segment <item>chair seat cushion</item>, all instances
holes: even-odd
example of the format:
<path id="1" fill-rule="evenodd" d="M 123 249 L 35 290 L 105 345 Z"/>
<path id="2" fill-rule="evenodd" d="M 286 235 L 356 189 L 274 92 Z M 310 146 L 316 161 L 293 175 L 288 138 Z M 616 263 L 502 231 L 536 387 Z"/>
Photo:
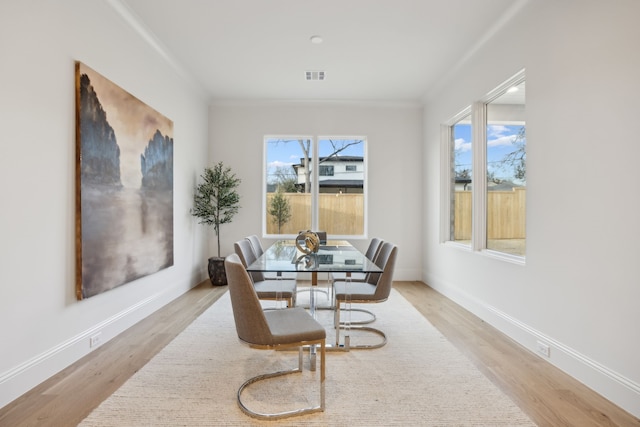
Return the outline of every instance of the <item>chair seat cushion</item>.
<path id="1" fill-rule="evenodd" d="M 366 282 L 354 282 L 336 281 L 334 284 L 335 295 L 337 299 L 341 301 L 345 300 L 346 295 L 349 294 L 352 300 L 369 300 L 374 296 L 377 286 Z"/>
<path id="2" fill-rule="evenodd" d="M 280 277 L 278 278 L 277 274 L 275 273 L 263 273 L 265 277 L 265 279 L 270 280 L 297 280 L 297 273 L 291 272 L 282 272 Z"/>
<path id="3" fill-rule="evenodd" d="M 365 281 L 367 277 L 366 273 L 353 272 L 355 273 L 351 273 L 351 275 L 350 280 L 355 281 Z M 335 281 L 345 281 L 347 278 L 347 274 L 342 272 L 334 272 L 336 273 L 331 273 L 332 279 Z"/>
<path id="4" fill-rule="evenodd" d="M 295 342 L 320 340 L 326 338 L 326 332 L 323 326 L 316 321 L 306 310 L 299 307 L 285 309 L 264 311 L 264 313 L 272 335 L 273 344 L 285 344 Z"/>
<path id="5" fill-rule="evenodd" d="M 254 283 L 254 286 L 259 298 L 276 298 L 279 292 L 281 297 L 286 298 L 292 298 L 296 291 L 296 281 L 292 280 L 265 280 Z"/>

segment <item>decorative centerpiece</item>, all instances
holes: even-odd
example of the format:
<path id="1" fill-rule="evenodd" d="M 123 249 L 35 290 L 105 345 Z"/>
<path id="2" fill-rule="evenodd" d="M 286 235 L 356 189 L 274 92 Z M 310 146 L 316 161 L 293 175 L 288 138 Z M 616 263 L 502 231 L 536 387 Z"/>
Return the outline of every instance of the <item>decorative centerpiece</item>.
<path id="1" fill-rule="evenodd" d="M 307 230 L 299 234 L 296 239 L 296 247 L 302 252 L 308 255 L 313 253 L 317 253 L 319 249 L 320 245 L 320 240 L 317 234 L 311 230 Z M 304 246 L 301 245 L 301 242 L 304 242 Z"/>

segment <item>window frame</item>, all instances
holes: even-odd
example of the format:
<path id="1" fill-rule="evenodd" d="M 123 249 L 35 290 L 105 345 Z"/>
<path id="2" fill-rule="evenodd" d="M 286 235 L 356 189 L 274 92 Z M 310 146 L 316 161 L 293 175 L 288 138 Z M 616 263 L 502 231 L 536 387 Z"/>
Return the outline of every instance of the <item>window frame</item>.
<path id="1" fill-rule="evenodd" d="M 469 105 L 441 125 L 441 147 L 442 151 L 441 162 L 441 226 L 440 237 L 441 243 L 446 243 L 467 250 L 472 250 L 472 245 L 461 243 L 452 239 L 452 228 L 451 224 L 452 216 L 452 199 L 455 197 L 453 193 L 451 183 L 455 176 L 452 166 L 455 160 L 454 153 L 453 126 L 466 117 L 472 118 L 472 106 Z M 472 123 L 472 138 L 476 137 L 473 133 L 474 128 Z M 472 222 L 472 232 L 475 229 Z"/>
<path id="2" fill-rule="evenodd" d="M 318 168 L 319 176 L 335 176 L 335 169 L 334 165 L 318 165 Z"/>
<path id="3" fill-rule="evenodd" d="M 487 248 L 487 235 L 488 231 L 487 218 L 487 139 L 487 105 L 505 93 L 511 87 L 527 81 L 524 68 L 486 94 L 486 95 L 441 124 L 441 219 L 440 240 L 442 244 L 522 265 L 526 264 L 526 253 L 522 256 Z M 471 112 L 472 158 L 472 183 L 483 183 L 483 185 L 472 185 L 472 238 L 471 245 L 462 244 L 451 239 L 451 198 L 453 197 L 451 184 L 452 172 L 452 127 Z"/>
<path id="4" fill-rule="evenodd" d="M 363 144 L 362 154 L 363 158 L 363 168 L 362 172 L 363 178 L 363 186 L 362 190 L 363 198 L 363 233 L 345 235 L 331 234 L 331 239 L 351 239 L 356 240 L 368 238 L 368 144 L 368 138 L 363 135 L 348 136 L 323 134 L 315 135 L 303 134 L 299 135 L 263 135 L 262 193 L 262 202 L 261 225 L 263 238 L 282 239 L 290 239 L 295 238 L 297 234 L 267 234 L 267 168 L 268 146 L 267 141 L 275 139 L 290 140 L 306 139 L 311 141 L 311 186 L 311 229 L 319 231 L 320 191 L 320 175 L 320 168 L 319 159 L 320 141 L 327 140 L 361 140 Z M 333 169 L 333 177 L 336 171 L 334 164 Z M 355 172 L 360 172 L 357 168 Z"/>

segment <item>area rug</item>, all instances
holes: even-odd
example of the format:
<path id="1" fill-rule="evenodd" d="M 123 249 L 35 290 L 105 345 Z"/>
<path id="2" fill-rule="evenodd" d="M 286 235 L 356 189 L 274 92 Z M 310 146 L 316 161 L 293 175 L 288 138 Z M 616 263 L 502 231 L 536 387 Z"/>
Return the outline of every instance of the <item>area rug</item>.
<path id="1" fill-rule="evenodd" d="M 228 292 L 224 295 L 84 420 L 80 425 L 84 427 L 125 426 L 238 426 L 242 425 L 343 426 L 529 426 L 535 425 L 516 405 L 489 380 L 405 299 L 394 290 L 387 302 L 359 307 L 370 309 L 378 318 L 372 325 L 386 332 L 388 343 L 379 349 L 327 353 L 326 368 L 326 411 L 278 421 L 263 421 L 250 418 L 241 411 L 236 402 L 237 389 L 246 379 L 259 374 L 297 366 L 297 352 L 250 349 L 238 341 Z M 309 371 L 308 352 L 305 356 L 305 372 L 254 384 L 243 395 L 247 403 L 260 410 L 279 409 L 290 404 L 305 405 L 318 399 L 318 371 Z M 318 310 L 318 319 L 330 327 L 332 313 L 328 310 Z M 361 336 L 352 331 L 351 342 L 355 344 L 369 339 L 375 341 L 375 336 Z"/>

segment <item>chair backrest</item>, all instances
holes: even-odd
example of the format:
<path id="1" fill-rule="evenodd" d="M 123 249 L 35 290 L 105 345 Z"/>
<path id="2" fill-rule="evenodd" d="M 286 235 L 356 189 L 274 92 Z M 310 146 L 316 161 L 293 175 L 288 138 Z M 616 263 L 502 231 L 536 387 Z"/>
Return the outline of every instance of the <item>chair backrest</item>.
<path id="1" fill-rule="evenodd" d="M 240 258 L 237 254 L 231 254 L 225 258 L 225 268 L 237 334 L 239 339 L 250 344 L 259 345 L 268 345 L 273 343 L 272 335 L 261 305 L 252 282 Z"/>
<path id="2" fill-rule="evenodd" d="M 374 260 L 383 242 L 381 239 L 377 238 L 372 238 L 370 242 L 369 246 L 365 254 L 366 257 L 371 260 Z"/>
<path id="3" fill-rule="evenodd" d="M 387 253 L 381 255 L 382 250 L 385 246 L 385 242 L 379 239 L 379 243 L 374 255 L 370 258 L 368 253 L 370 248 L 368 249 L 366 254 L 368 258 L 374 262 L 381 270 L 384 270 L 387 261 L 390 254 L 388 251 L 390 251 L 390 246 L 386 244 L 386 248 Z M 382 273 L 380 272 L 371 272 L 366 275 L 365 281 L 372 284 L 376 284 L 379 280 Z"/>
<path id="4" fill-rule="evenodd" d="M 256 261 L 257 257 L 254 252 L 253 247 L 250 241 L 246 239 L 244 239 L 234 243 L 234 249 L 236 254 L 237 254 L 245 268 L 252 264 L 252 263 Z M 254 283 L 265 280 L 263 272 L 251 272 L 250 275 Z"/>
<path id="5" fill-rule="evenodd" d="M 375 300 L 383 300 L 387 299 L 391 291 L 396 260 L 398 250 L 397 246 L 389 242 L 384 242 L 375 260 L 376 265 L 383 270 L 375 282 L 368 281 L 377 285 L 374 295 Z M 369 276 L 373 277 L 374 275 Z"/>
<path id="6" fill-rule="evenodd" d="M 251 235 L 246 237 L 246 239 L 250 241 L 254 251 L 256 258 L 258 258 L 263 255 L 264 251 L 260 240 L 257 235 Z"/>

